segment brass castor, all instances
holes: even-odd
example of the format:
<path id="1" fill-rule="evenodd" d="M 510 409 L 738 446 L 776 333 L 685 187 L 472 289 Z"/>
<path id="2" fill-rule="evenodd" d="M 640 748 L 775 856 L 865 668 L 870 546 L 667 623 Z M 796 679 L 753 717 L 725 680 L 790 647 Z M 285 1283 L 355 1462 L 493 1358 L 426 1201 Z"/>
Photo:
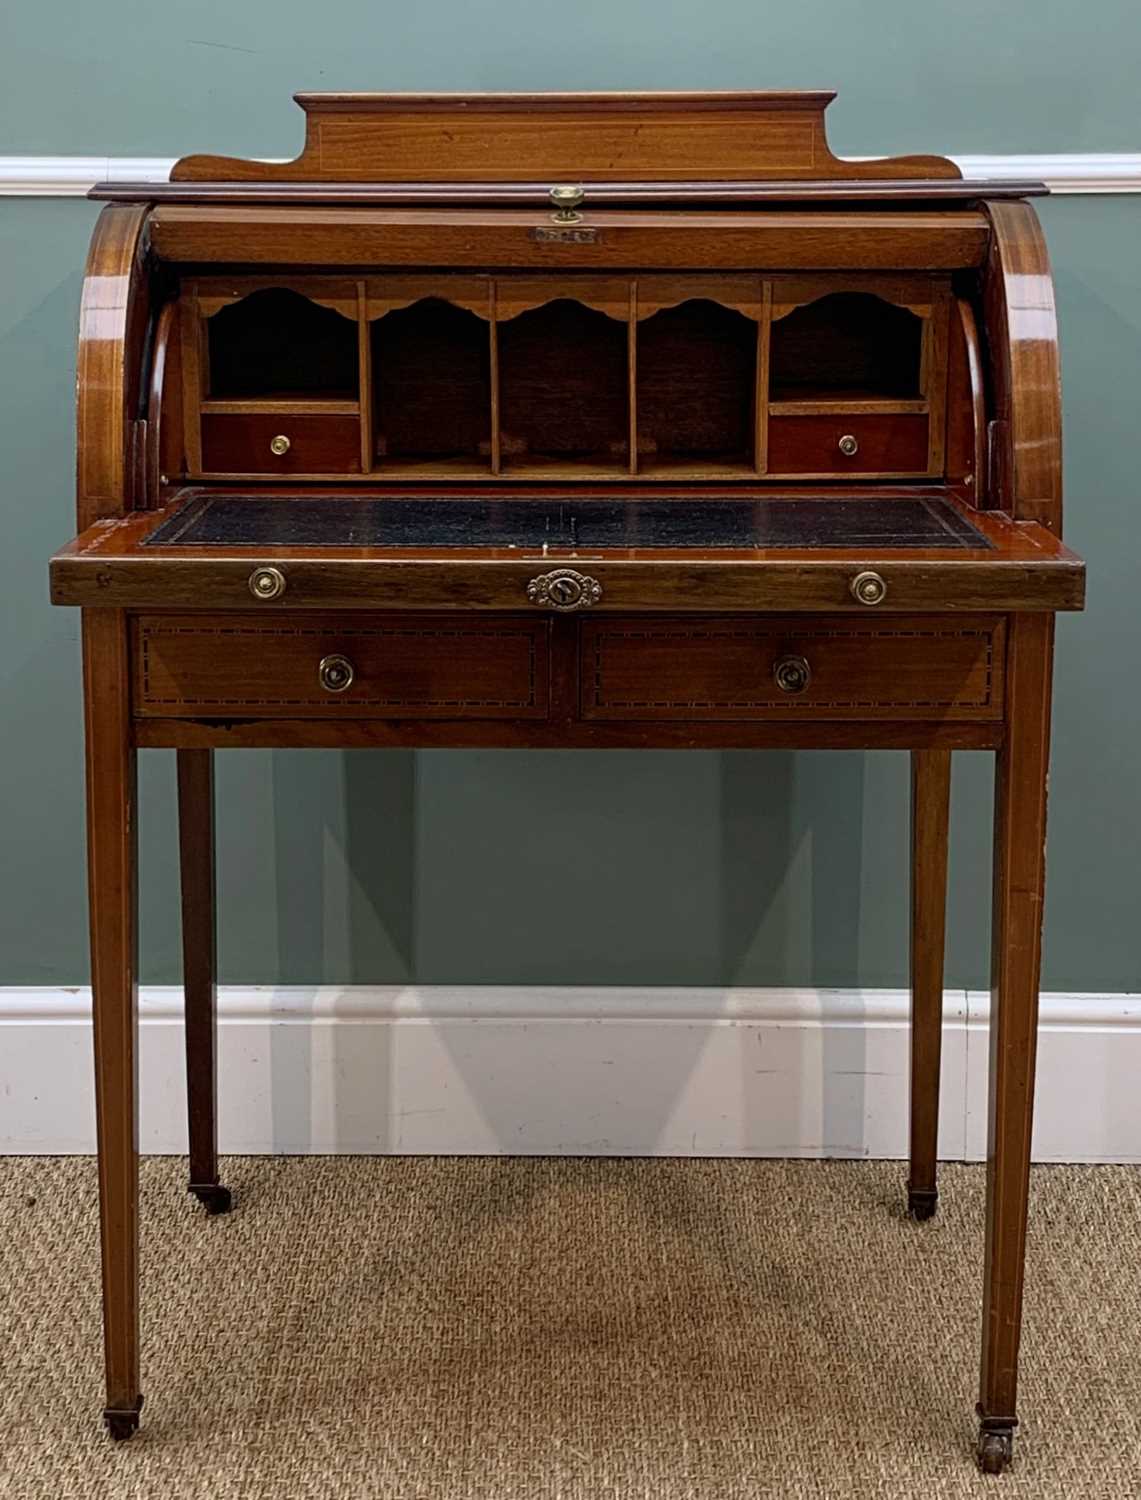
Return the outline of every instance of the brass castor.
<path id="1" fill-rule="evenodd" d="M 938 1199 L 938 1194 L 936 1190 L 922 1190 L 908 1187 L 908 1213 L 911 1218 L 917 1221 L 925 1221 L 930 1219 L 935 1215 Z"/>
<path id="2" fill-rule="evenodd" d="M 188 1191 L 195 1196 L 211 1216 L 229 1212 L 232 1206 L 232 1197 L 230 1189 L 218 1183 L 208 1184 L 193 1184 L 189 1185 Z"/>
<path id="3" fill-rule="evenodd" d="M 140 1413 L 144 1398 L 140 1395 L 132 1408 L 123 1409 L 105 1408 L 103 1414 L 104 1425 L 112 1440 L 119 1442 L 127 1440 L 137 1431 L 140 1420 Z"/>
<path id="4" fill-rule="evenodd" d="M 1013 1450 L 1014 1426 L 1010 1423 L 1001 1425 L 989 1426 L 984 1422 L 979 1431 L 977 1450 L 978 1465 L 983 1474 L 1001 1474 L 1008 1468 L 1012 1460 Z"/>

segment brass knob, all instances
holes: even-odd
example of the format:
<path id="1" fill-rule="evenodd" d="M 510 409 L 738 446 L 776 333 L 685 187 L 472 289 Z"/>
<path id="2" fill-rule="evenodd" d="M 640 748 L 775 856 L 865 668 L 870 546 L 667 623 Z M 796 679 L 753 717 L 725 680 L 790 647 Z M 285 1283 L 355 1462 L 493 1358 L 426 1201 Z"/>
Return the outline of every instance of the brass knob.
<path id="1" fill-rule="evenodd" d="M 846 457 L 850 457 L 855 456 L 858 452 L 859 446 L 858 441 L 854 435 L 846 434 L 839 437 L 838 446 L 840 453 Z"/>
<path id="2" fill-rule="evenodd" d="M 353 665 L 344 655 L 332 654 L 320 659 L 318 674 L 321 687 L 331 693 L 343 693 L 351 686 L 355 675 Z"/>
<path id="3" fill-rule="evenodd" d="M 804 692 L 811 680 L 811 669 L 805 657 L 798 655 L 789 655 L 779 659 L 774 663 L 773 674 L 776 685 L 779 690 L 787 694 L 798 694 Z"/>
<path id="4" fill-rule="evenodd" d="M 855 576 L 850 583 L 850 592 L 855 600 L 864 605 L 872 606 L 881 603 L 886 596 L 887 586 L 882 577 L 874 571 L 863 571 Z"/>
<path id="5" fill-rule="evenodd" d="M 287 435 L 279 434 L 272 438 L 270 444 L 270 451 L 274 456 L 281 457 L 288 453 L 291 447 L 291 440 Z"/>
<path id="6" fill-rule="evenodd" d="M 549 190 L 549 196 L 557 211 L 552 217 L 556 223 L 578 223 L 582 216 L 577 211 L 584 200 L 585 194 L 582 186 L 572 185 L 556 185 Z"/>
<path id="7" fill-rule="evenodd" d="M 277 598 L 286 591 L 286 579 L 281 570 L 273 566 L 266 566 L 255 569 L 249 577 L 248 586 L 251 593 L 257 600 L 268 601 Z"/>
<path id="8" fill-rule="evenodd" d="M 536 577 L 529 582 L 526 590 L 528 599 L 534 604 L 565 612 L 591 607 L 602 597 L 602 585 L 595 579 L 570 568 L 562 568 Z"/>

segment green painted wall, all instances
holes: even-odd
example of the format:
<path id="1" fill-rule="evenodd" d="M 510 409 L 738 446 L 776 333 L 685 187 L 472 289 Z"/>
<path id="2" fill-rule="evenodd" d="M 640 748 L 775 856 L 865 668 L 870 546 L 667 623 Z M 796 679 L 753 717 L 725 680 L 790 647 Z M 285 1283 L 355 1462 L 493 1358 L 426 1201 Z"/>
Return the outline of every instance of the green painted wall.
<path id="1" fill-rule="evenodd" d="M 955 5 L 899 0 L 796 0 L 795 4 L 737 0 L 466 0 L 400 5 L 372 0 L 328 0 L 316 7 L 291 0 L 198 0 L 193 6 L 145 5 L 135 0 L 41 0 L 7 8 L 3 109 L 11 123 L 4 151 L 157 154 L 202 150 L 288 155 L 300 140 L 300 116 L 289 100 L 294 90 L 339 89 L 839 88 L 833 135 L 838 149 L 859 153 L 893 148 L 986 152 L 1134 150 L 1138 16 L 1130 0 L 1006 0 L 956 0 Z"/>
<path id="2" fill-rule="evenodd" d="M 223 978 L 230 981 L 629 983 L 900 985 L 906 976 L 907 759 L 902 754 L 237 752 L 219 757 Z M 945 13 L 895 0 L 873 7 L 809 0 L 797 7 L 665 3 L 377 8 L 342 1 L 322 7 L 319 36 L 301 6 L 199 6 L 191 13 L 116 4 L 82 10 L 56 1 L 8 17 L 9 46 L 0 67 L 0 151 L 154 155 L 196 149 L 288 155 L 301 139 L 292 88 L 439 88 L 840 86 L 831 135 L 838 151 L 1105 151 L 1135 148 L 1132 59 L 1140 26 L 1125 4 L 960 4 Z M 1138 503 L 1134 482 L 1141 330 L 1141 198 L 1057 198 L 1041 208 L 1055 263 L 1062 325 L 1069 539 L 1090 561 L 1090 610 L 1059 625 L 1045 986 L 1052 989 L 1141 989 L 1138 852 L 1141 847 L 1141 613 L 1137 601 Z M 0 622 L 0 984 L 84 982 L 86 971 L 77 615 L 46 604 L 46 557 L 72 533 L 74 323 L 92 205 L 0 199 Z M 961 755 L 955 773 L 949 982 L 983 983 L 988 943 L 990 756 Z M 149 982 L 178 978 L 178 933 L 172 754 L 142 755 L 142 975 Z"/>

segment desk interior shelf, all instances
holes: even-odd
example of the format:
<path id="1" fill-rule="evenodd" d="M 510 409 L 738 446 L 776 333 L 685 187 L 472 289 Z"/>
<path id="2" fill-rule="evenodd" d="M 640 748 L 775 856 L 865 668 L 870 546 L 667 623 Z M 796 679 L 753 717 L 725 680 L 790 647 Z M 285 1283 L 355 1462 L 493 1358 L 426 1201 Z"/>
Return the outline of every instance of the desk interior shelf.
<path id="1" fill-rule="evenodd" d="M 288 405 L 296 402 L 356 407 L 360 395 L 356 324 L 334 307 L 323 306 L 299 290 L 277 287 L 261 289 L 222 304 L 206 324 L 208 386 L 205 399 L 208 406 L 221 403 Z"/>
<path id="2" fill-rule="evenodd" d="M 708 298 L 689 298 L 673 306 L 649 308 L 637 334 L 638 463 L 640 471 L 652 475 L 753 476 L 756 464 L 758 325 L 753 317 Z"/>
<path id="3" fill-rule="evenodd" d="M 911 409 L 921 401 L 923 325 L 918 315 L 868 292 L 829 292 L 786 313 L 772 327 L 770 367 L 770 409 L 782 410 L 789 405 L 845 409 L 869 405 L 886 410 Z"/>
<path id="4" fill-rule="evenodd" d="M 448 466 L 461 474 L 469 469 L 477 473 L 487 467 L 491 450 L 491 354 L 487 318 L 441 297 L 429 296 L 389 311 L 369 324 L 369 348 L 372 379 L 373 421 L 372 467 L 381 472 L 432 465 Z"/>
<path id="5" fill-rule="evenodd" d="M 744 275 L 438 274 L 337 278 L 311 276 L 188 280 L 180 290 L 186 357 L 183 453 L 173 466 L 181 478 L 369 475 L 381 480 L 650 480 L 711 482 L 834 478 L 935 479 L 943 477 L 950 278 L 931 274 L 885 277 L 851 273 L 804 277 Z"/>

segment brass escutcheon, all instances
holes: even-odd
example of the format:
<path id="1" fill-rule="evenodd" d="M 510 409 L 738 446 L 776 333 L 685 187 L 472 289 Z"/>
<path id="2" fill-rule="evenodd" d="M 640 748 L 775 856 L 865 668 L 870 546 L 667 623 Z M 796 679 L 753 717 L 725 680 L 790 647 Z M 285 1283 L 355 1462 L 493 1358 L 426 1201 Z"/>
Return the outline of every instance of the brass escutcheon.
<path id="1" fill-rule="evenodd" d="M 282 595 L 286 588 L 286 578 L 279 568 L 271 566 L 256 568 L 251 574 L 248 581 L 249 590 L 256 599 L 264 601 L 272 600 Z"/>
<path id="2" fill-rule="evenodd" d="M 339 654 L 332 654 L 320 659 L 318 674 L 321 687 L 331 693 L 343 693 L 350 687 L 355 677 L 354 667 L 348 658 Z"/>
<path id="3" fill-rule="evenodd" d="M 291 445 L 291 441 L 289 437 L 283 434 L 279 434 L 272 438 L 269 446 L 272 454 L 278 457 L 283 456 L 289 452 Z"/>
<path id="4" fill-rule="evenodd" d="M 850 592 L 855 600 L 863 605 L 874 606 L 882 602 L 886 595 L 887 587 L 881 575 L 873 571 L 863 571 L 855 576 L 850 583 Z"/>
<path id="5" fill-rule="evenodd" d="M 773 672 L 774 680 L 779 690 L 787 694 L 798 694 L 804 692 L 811 680 L 811 668 L 806 658 L 799 655 L 788 655 L 779 659 L 774 663 Z"/>
<path id="6" fill-rule="evenodd" d="M 577 211 L 584 200 L 585 194 L 581 186 L 573 185 L 556 185 L 549 190 L 549 196 L 557 211 L 552 217 L 554 222 L 561 224 L 573 224 L 581 221 L 582 215 Z"/>
<path id="7" fill-rule="evenodd" d="M 561 568 L 536 577 L 529 582 L 526 590 L 528 599 L 534 604 L 565 612 L 591 607 L 601 598 L 602 588 L 597 579 L 569 568 Z"/>
<path id="8" fill-rule="evenodd" d="M 850 434 L 846 434 L 839 437 L 838 446 L 840 453 L 846 457 L 850 457 L 855 456 L 858 452 L 859 445 L 855 436 Z"/>

